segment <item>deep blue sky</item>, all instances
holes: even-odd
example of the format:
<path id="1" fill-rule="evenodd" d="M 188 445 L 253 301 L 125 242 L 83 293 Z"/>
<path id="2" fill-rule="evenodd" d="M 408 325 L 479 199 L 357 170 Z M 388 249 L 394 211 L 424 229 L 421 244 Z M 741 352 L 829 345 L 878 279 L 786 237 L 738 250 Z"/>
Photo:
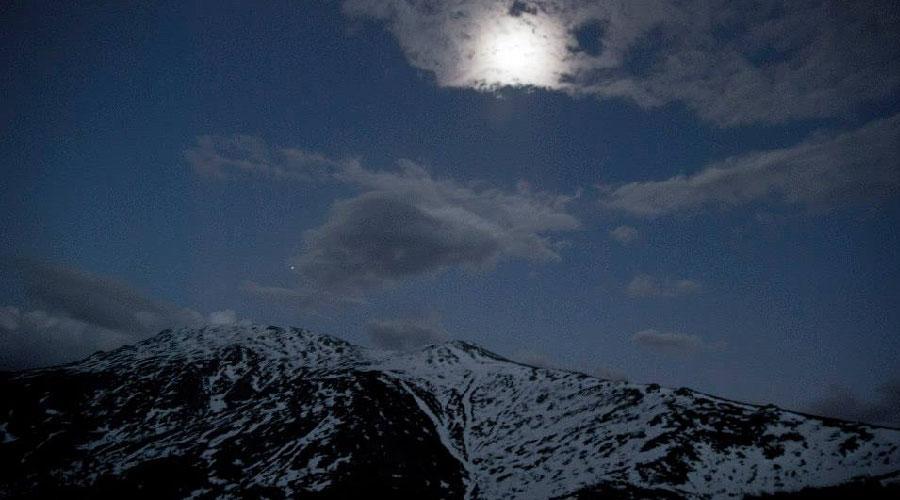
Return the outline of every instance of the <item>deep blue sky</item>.
<path id="1" fill-rule="evenodd" d="M 803 408 L 838 384 L 870 400 L 881 385 L 900 376 L 900 210 L 894 182 L 887 193 L 816 205 L 762 196 L 736 204 L 724 202 L 649 217 L 601 206 L 609 190 L 630 182 L 662 181 L 679 174 L 691 175 L 728 157 L 795 146 L 814 137 L 830 137 L 899 113 L 896 88 L 876 97 L 850 98 L 817 116 L 801 110 L 781 120 L 754 119 L 732 124 L 710 116 L 696 99 L 665 94 L 658 106 L 565 88 L 495 86 L 491 91 L 443 81 L 441 74 L 405 51 L 403 23 L 373 15 L 347 15 L 335 2 L 172 3 L 89 6 L 72 3 L 12 2 L 1 8 L 2 102 L 0 255 L 26 258 L 119 280 L 154 298 L 203 312 L 232 309 L 242 318 L 303 326 L 368 344 L 367 321 L 428 317 L 449 336 L 469 339 L 506 355 L 530 358 L 587 371 L 607 369 L 637 381 L 689 386 L 728 397 Z M 512 193 L 521 180 L 546 193 L 582 194 L 566 208 L 582 226 L 553 237 L 566 242 L 558 262 L 535 262 L 511 256 L 483 269 L 455 266 L 366 292 L 366 304 L 311 309 L 246 293 L 245 281 L 292 286 L 291 259 L 302 252 L 305 231 L 324 225 L 333 202 L 357 195 L 358 188 L 348 184 L 288 182 L 245 176 L 222 180 L 199 175 L 184 156 L 201 135 L 228 136 L 250 135 L 276 148 L 298 148 L 336 158 L 357 158 L 370 170 L 391 170 L 400 158 L 424 165 L 434 178 L 476 182 Z M 625 289 L 639 275 L 665 283 L 684 279 L 699 284 L 695 292 L 633 298 Z M 7 270 L 0 281 L 0 304 L 27 310 L 49 309 Z M 681 336 L 673 350 L 636 341 L 633 334 L 650 329 Z M 628 245 L 617 242 L 608 232 L 622 224 L 635 228 L 640 236 Z M 761 53 L 763 65 L 792 55 Z M 897 74 L 897 66 L 880 68 L 885 81 Z M 897 169 L 896 156 L 886 168 L 892 183 Z"/>

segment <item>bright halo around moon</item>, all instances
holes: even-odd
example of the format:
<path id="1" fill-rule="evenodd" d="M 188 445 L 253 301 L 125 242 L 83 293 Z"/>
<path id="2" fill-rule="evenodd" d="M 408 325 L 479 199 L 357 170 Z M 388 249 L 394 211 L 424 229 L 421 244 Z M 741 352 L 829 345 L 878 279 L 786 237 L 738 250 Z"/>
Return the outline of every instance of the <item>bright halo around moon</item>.
<path id="1" fill-rule="evenodd" d="M 480 86 L 491 88 L 503 86 L 530 86 L 554 88 L 558 86 L 564 59 L 567 55 L 565 30 L 548 21 L 534 19 L 526 21 L 516 17 L 504 16 L 489 23 L 477 39 L 470 70 L 470 78 L 478 82 Z"/>

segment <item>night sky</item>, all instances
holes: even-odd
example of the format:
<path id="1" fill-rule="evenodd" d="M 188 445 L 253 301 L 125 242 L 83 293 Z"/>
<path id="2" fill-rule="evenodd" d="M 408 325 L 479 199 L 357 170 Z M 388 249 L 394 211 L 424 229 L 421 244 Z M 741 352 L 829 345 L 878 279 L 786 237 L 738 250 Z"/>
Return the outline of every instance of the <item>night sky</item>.
<path id="1" fill-rule="evenodd" d="M 692 388 L 724 397 L 900 426 L 900 92 L 900 5 L 892 1 L 823 2 L 505 1 L 353 0 L 349 1 L 109 3 L 13 1 L 0 6 L 2 73 L 0 164 L 0 369 L 20 369 L 64 362 L 148 337 L 166 327 L 249 322 L 299 326 L 371 346 L 402 350 L 459 337 L 523 362 L 573 369 L 596 375 Z"/>

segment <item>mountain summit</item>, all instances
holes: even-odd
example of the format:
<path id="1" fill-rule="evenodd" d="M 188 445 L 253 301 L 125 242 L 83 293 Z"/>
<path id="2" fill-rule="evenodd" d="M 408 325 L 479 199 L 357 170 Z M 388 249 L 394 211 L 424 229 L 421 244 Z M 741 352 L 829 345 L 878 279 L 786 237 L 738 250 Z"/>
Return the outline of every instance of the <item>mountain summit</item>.
<path id="1" fill-rule="evenodd" d="M 407 498 L 711 498 L 803 494 L 896 493 L 900 472 L 900 431 L 800 414 L 772 407 L 738 403 L 687 390 L 603 380 L 578 373 L 533 367 L 509 361 L 470 343 L 456 341 L 403 353 L 366 349 L 332 337 L 293 328 L 251 326 L 167 330 L 146 341 L 62 366 L 0 375 L 0 498 L 43 498 L 47 497 L 232 498 Z"/>

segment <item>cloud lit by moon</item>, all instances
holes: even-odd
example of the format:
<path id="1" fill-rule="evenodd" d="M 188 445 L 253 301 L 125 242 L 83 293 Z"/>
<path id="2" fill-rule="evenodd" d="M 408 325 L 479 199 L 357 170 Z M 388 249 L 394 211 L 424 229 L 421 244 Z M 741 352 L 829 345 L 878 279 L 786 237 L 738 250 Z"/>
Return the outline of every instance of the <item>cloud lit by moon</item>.
<path id="1" fill-rule="evenodd" d="M 485 21 L 485 27 L 475 41 L 471 61 L 465 71 L 465 80 L 475 83 L 476 88 L 493 88 L 503 86 L 522 86 L 553 87 L 557 85 L 563 68 L 562 62 L 566 57 L 566 32 L 560 25 L 545 17 L 531 16 L 526 17 L 499 16 Z"/>
<path id="2" fill-rule="evenodd" d="M 572 49 L 578 45 L 573 30 L 573 20 L 562 17 L 554 10 L 512 2 L 492 2 L 470 1 L 442 4 L 439 8 L 416 2 L 373 2 L 350 0 L 343 4 L 344 13 L 354 17 L 369 17 L 385 20 L 414 66 L 433 73 L 439 86 L 489 91 L 504 87 L 529 87 L 558 90 L 567 87 L 564 77 L 580 66 L 583 56 Z"/>

